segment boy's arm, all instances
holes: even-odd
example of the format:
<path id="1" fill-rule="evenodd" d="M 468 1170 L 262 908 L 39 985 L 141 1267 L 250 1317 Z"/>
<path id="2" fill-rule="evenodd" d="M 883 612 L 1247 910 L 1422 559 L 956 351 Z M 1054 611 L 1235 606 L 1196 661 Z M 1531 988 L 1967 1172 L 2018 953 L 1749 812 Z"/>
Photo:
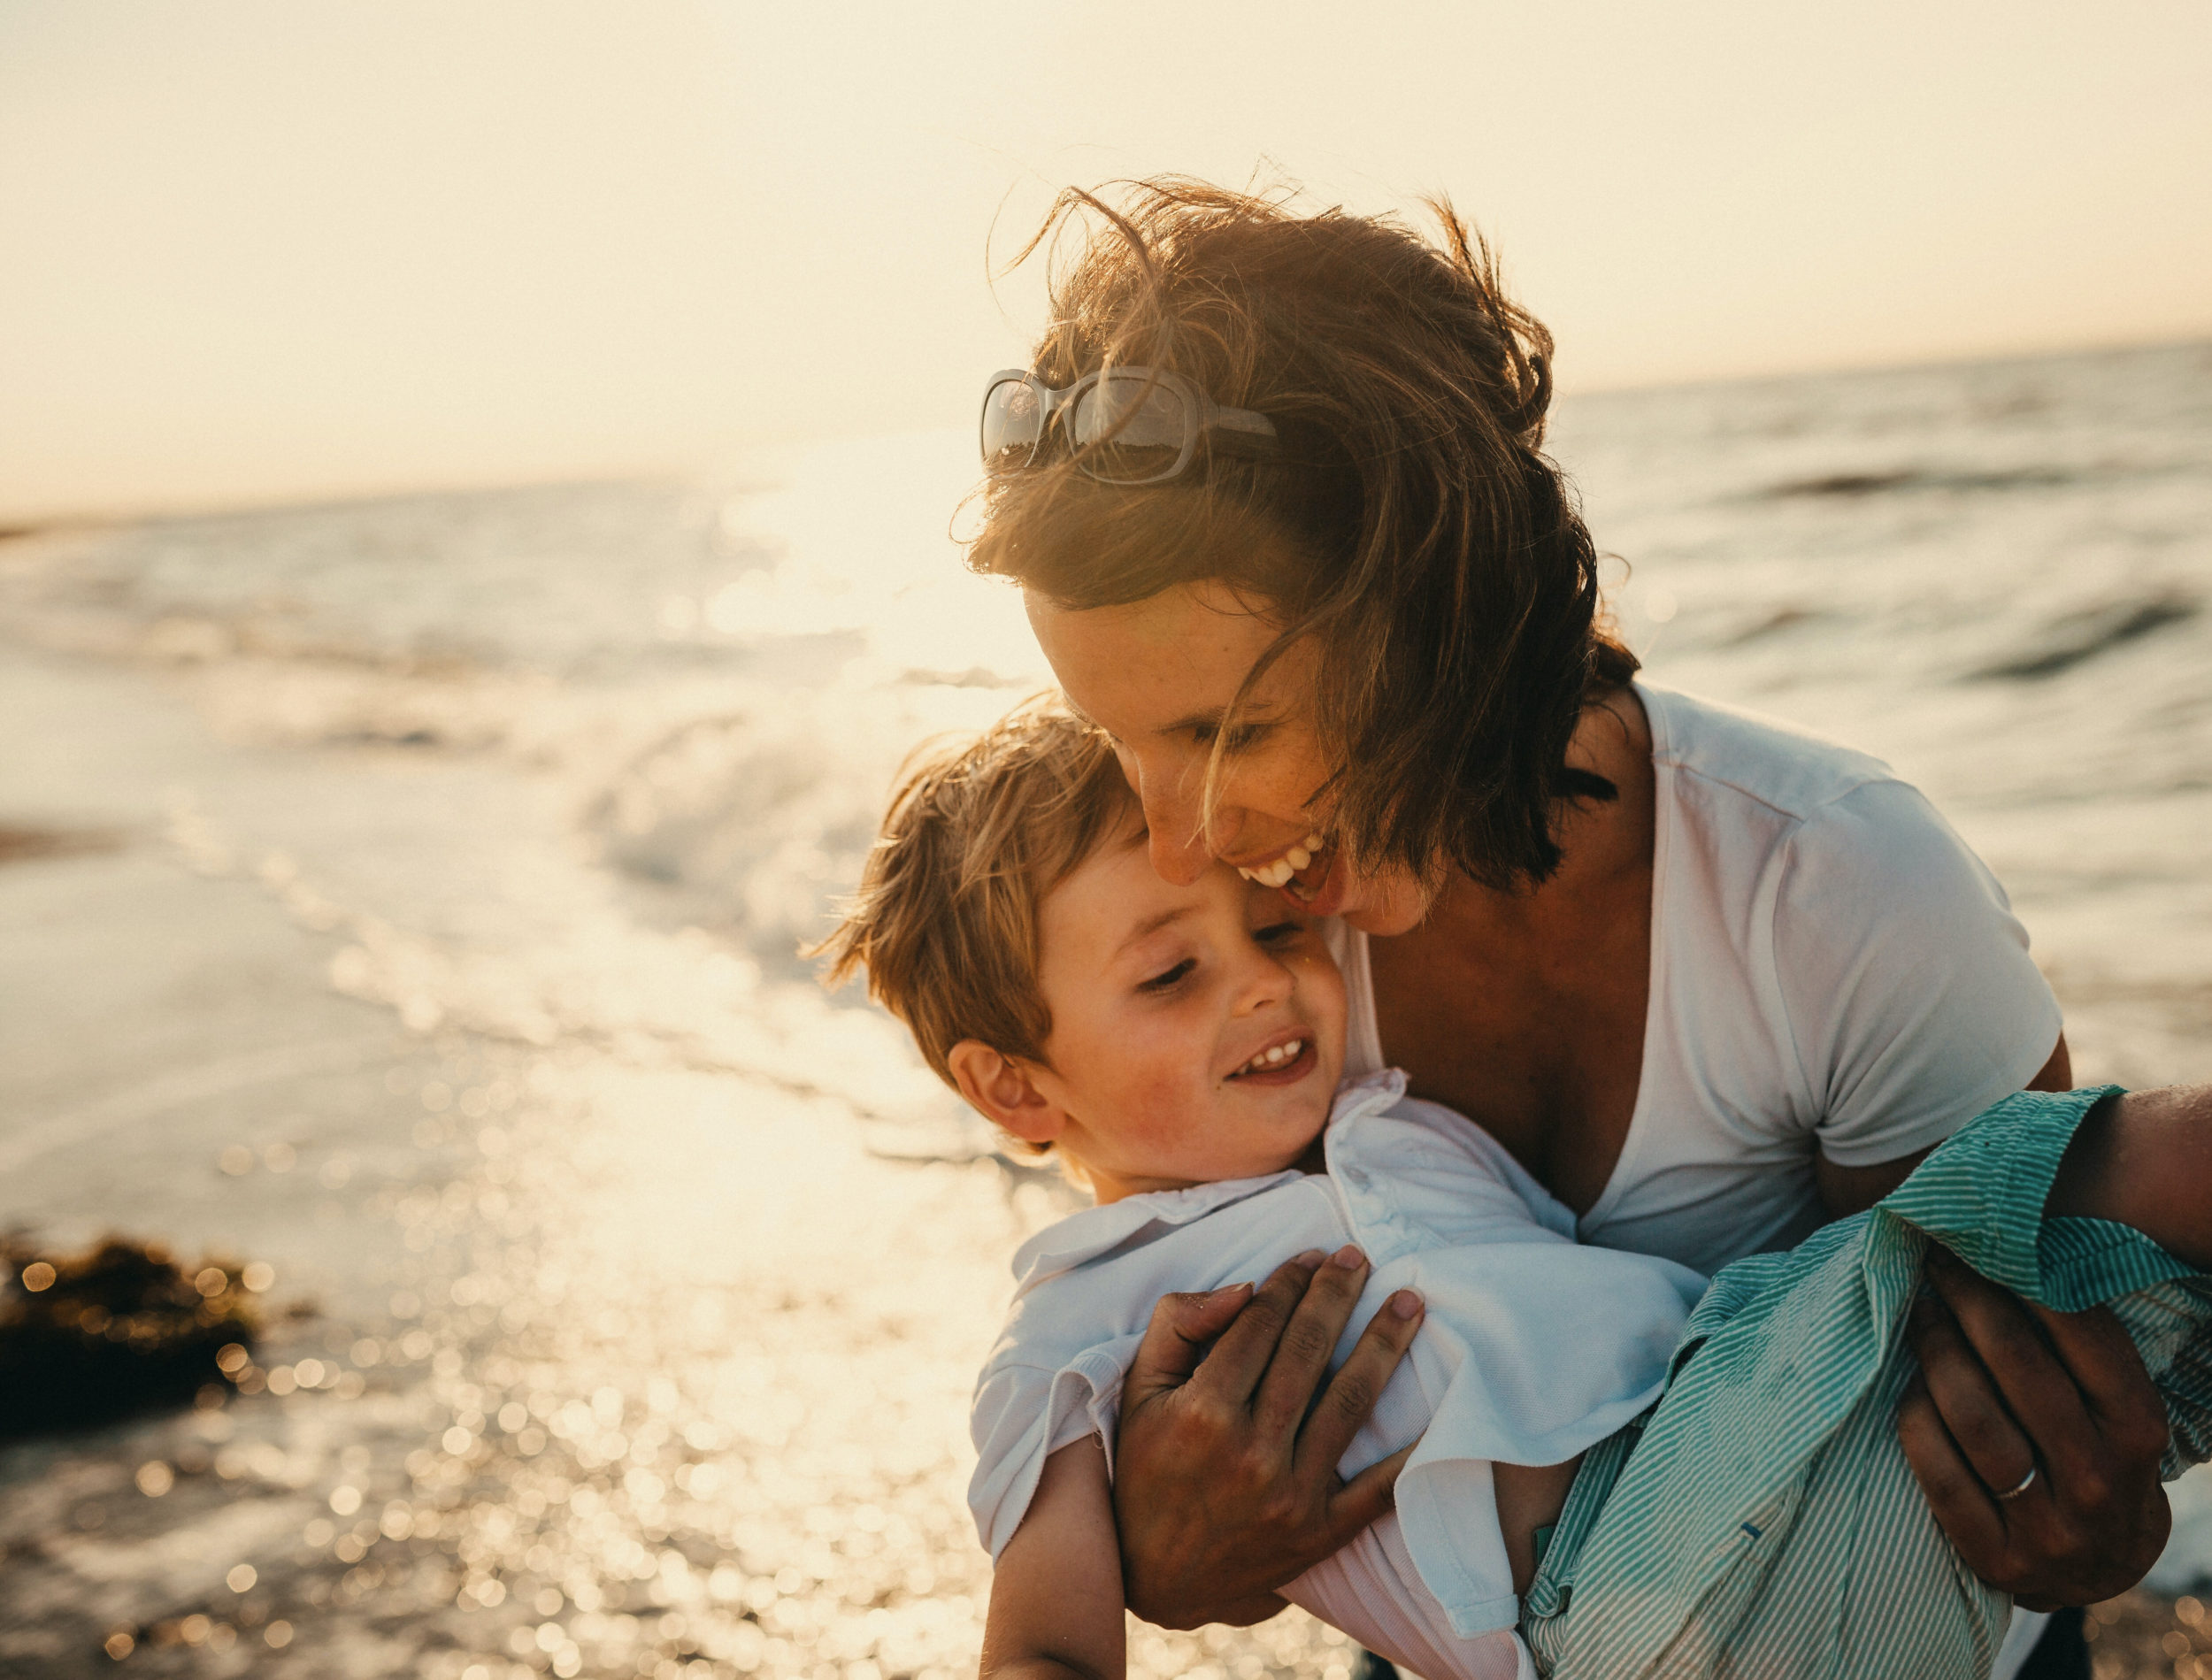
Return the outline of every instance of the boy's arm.
<path id="1" fill-rule="evenodd" d="M 984 1680 L 1121 1680 L 1126 1667 L 1124 1591 L 1111 1492 L 1102 1445 L 1089 1435 L 1051 1454 L 1022 1522 L 997 1560 L 989 1601 L 980 1671 Z"/>

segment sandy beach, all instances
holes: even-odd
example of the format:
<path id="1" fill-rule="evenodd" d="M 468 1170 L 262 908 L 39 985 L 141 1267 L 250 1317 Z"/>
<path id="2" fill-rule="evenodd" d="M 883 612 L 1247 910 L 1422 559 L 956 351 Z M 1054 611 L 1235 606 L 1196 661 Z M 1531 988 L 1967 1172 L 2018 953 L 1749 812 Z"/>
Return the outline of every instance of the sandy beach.
<path id="1" fill-rule="evenodd" d="M 763 470 L 757 487 L 573 487 L 18 536 L 0 552 L 0 1224 L 70 1247 L 111 1231 L 272 1267 L 271 1329 L 229 1402 L 0 1450 L 0 1673 L 495 1676 L 777 1675 L 918 1680 L 972 1670 L 988 1574 L 964 1505 L 968 1385 L 997 1323 L 1013 1246 L 1069 1204 L 1052 1180 L 1003 1166 L 874 1011 L 820 994 L 794 948 L 854 875 L 892 764 L 921 735 L 989 718 L 1042 678 L 1016 604 L 931 546 L 969 471 L 968 439 L 882 443 L 865 505 L 838 490 L 853 456 Z M 2212 436 L 2199 346 L 2172 351 L 1593 400 L 1562 426 L 1601 541 L 1634 559 L 1616 591 L 1624 622 L 1661 679 L 1774 711 L 1882 752 L 1927 788 L 2009 886 L 2067 1010 L 2079 1077 L 2151 1083 L 2212 1072 L 2212 892 L 2200 840 L 2212 810 Z M 2177 1490 L 2177 1538 L 2151 1591 L 2100 1612 L 2099 1676 L 2197 1675 L 2212 1511 L 2200 1475 Z M 1136 1672 L 1226 1679 L 1348 1674 L 1342 1638 L 1294 1614 L 1245 1633 L 1135 1637 Z"/>

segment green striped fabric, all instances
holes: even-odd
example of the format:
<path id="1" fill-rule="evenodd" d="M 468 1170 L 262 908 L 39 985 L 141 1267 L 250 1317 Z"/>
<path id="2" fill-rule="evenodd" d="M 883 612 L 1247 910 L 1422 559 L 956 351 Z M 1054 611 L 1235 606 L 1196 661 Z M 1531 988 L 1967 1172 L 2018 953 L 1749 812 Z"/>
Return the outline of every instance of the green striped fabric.
<path id="1" fill-rule="evenodd" d="M 1542 1673 L 1557 1680 L 1809 1680 L 1872 1676 L 1890 1680 L 1972 1680 L 1987 1674 L 2009 1615 L 2009 1600 L 1970 1576 L 1936 1525 L 1895 1438 L 1894 1410 L 1914 1366 L 1901 1334 L 1932 1239 L 2022 1296 L 2063 1311 L 2110 1304 L 2166 1398 L 2172 1431 L 2166 1474 L 2212 1456 L 2212 1278 L 2191 1270 L 2136 1231 L 2101 1221 L 2043 1218 L 2042 1208 L 2068 1140 L 2108 1089 L 2022 1095 L 1996 1105 L 1944 1145 L 1876 1209 L 1827 1227 L 1789 1253 L 1755 1256 L 1723 1270 L 1689 1321 L 1672 1362 L 1667 1392 L 1646 1416 L 1587 1454 L 1523 1607 L 1521 1627 Z"/>

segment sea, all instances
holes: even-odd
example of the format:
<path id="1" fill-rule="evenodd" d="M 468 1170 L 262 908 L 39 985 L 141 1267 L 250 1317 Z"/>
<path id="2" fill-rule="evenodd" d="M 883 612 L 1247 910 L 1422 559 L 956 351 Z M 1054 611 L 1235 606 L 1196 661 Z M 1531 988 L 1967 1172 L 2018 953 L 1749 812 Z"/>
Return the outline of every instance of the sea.
<path id="1" fill-rule="evenodd" d="M 1051 1177 L 1003 1161 L 864 995 L 824 992 L 804 952 L 853 883 L 896 767 L 921 740 L 979 726 L 1049 682 L 1013 592 L 961 564 L 977 466 L 964 430 L 762 450 L 710 480 L 557 484 L 15 533 L 0 546 L 0 1225 L 58 1251 L 116 1231 L 231 1270 L 260 1262 L 265 1324 L 239 1392 L 220 1403 L 0 1448 L 0 1674 L 779 1676 L 931 1680 L 973 1670 L 988 1579 L 964 1509 L 966 1392 L 1008 1294 L 1010 1250 L 1071 1204 Z M 1927 792 L 2003 880 L 2064 1007 L 2078 1080 L 2148 1085 L 2212 1076 L 2212 343 L 1565 397 L 1549 443 L 1583 497 L 1620 631 L 1659 680 L 1786 719 L 1878 755 Z M 1248 1631 L 1131 1632 L 1135 1674 L 1347 1680 L 1352 1651 L 1295 1612 Z M 2193 1476 L 2154 1586 L 2181 1594 L 2212 1576 L 2212 1492 Z"/>

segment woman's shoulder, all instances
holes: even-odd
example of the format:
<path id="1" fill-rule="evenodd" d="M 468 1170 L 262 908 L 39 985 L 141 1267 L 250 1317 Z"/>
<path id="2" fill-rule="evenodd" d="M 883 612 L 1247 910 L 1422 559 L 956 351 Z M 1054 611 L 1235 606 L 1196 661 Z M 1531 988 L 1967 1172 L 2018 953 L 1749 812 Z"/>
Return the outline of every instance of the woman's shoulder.
<path id="1" fill-rule="evenodd" d="M 1885 761 L 1791 723 L 1731 704 L 1678 691 L 1639 677 L 1634 686 L 1651 728 L 1653 764 L 1662 774 L 1689 779 L 1712 792 L 1747 800 L 1793 822 L 1805 822 L 1870 785 L 1906 786 Z"/>
<path id="2" fill-rule="evenodd" d="M 1724 897 L 1749 894 L 1770 903 L 1778 926 L 1806 914 L 1825 927 L 1855 901 L 1886 909 L 1871 921 L 1893 925 L 1899 915 L 1936 914 L 1939 921 L 1985 905 L 2005 913 L 2009 904 L 1993 874 L 1927 797 L 1877 757 L 1757 713 L 1640 681 L 1636 685 L 1653 730 L 1655 763 L 1662 771 L 1661 800 L 1676 831 L 1671 848 L 1678 859 L 1695 858 L 1695 871 Z M 1764 886 L 1778 871 L 1781 891 L 1770 898 Z"/>

